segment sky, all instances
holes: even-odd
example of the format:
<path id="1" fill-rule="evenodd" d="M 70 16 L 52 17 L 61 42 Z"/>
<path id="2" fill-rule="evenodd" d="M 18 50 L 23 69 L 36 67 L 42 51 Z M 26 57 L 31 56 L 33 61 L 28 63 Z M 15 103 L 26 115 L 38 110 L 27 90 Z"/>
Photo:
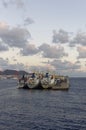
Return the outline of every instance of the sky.
<path id="1" fill-rule="evenodd" d="M 30 72 L 33 71 L 44 71 L 44 72 L 48 71 L 52 73 L 56 73 L 62 75 L 67 75 L 71 77 L 86 77 L 86 19 L 85 15 L 86 11 L 86 0 L 0 0 L 0 70 L 10 69 L 23 70 Z"/>

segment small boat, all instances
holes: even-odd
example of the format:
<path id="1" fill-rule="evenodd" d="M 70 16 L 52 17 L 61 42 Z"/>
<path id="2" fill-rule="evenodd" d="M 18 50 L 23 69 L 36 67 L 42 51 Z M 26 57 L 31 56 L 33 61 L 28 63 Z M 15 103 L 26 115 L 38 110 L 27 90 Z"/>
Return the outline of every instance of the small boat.
<path id="1" fill-rule="evenodd" d="M 20 89 L 26 87 L 24 88 L 28 87 L 26 84 L 27 78 L 24 77 L 24 74 L 23 77 L 18 79 L 18 88 Z"/>
<path id="2" fill-rule="evenodd" d="M 41 84 L 44 89 L 51 89 L 52 87 L 52 83 L 53 83 L 51 79 L 50 78 L 49 74 L 47 72 L 44 77 L 41 78 Z"/>
<path id="3" fill-rule="evenodd" d="M 49 89 L 50 88 L 49 85 L 49 79 L 48 78 L 44 78 L 42 79 L 41 80 L 41 84 L 44 89 Z"/>
<path id="4" fill-rule="evenodd" d="M 66 76 L 53 75 L 49 75 L 49 73 L 44 74 L 46 75 L 43 74 L 39 75 L 41 74 L 36 75 L 35 73 L 32 73 L 31 77 L 25 77 L 23 74 L 23 77 L 19 79 L 18 85 L 19 87 L 17 88 L 30 89 L 45 89 L 60 90 L 68 90 L 70 85 L 69 82 L 69 78 Z"/>
<path id="5" fill-rule="evenodd" d="M 29 78 L 26 83 L 26 85 L 27 85 L 29 89 L 33 89 L 37 87 L 38 87 L 39 83 L 39 79 L 37 78 Z"/>
<path id="6" fill-rule="evenodd" d="M 70 85 L 69 82 L 69 78 L 64 76 L 62 77 L 56 78 L 55 81 L 54 85 L 52 87 L 53 90 L 68 90 Z"/>
<path id="7" fill-rule="evenodd" d="M 18 82 L 19 86 L 18 88 L 29 89 L 33 89 L 37 87 L 38 87 L 39 83 L 39 79 L 35 74 L 34 72 L 31 77 L 27 77 L 23 76 L 23 77 L 19 79 L 19 84 Z"/>

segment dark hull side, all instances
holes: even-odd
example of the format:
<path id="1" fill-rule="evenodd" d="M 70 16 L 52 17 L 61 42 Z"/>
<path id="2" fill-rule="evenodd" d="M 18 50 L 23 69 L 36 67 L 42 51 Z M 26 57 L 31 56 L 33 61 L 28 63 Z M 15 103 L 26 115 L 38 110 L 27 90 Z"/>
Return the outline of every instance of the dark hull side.
<path id="1" fill-rule="evenodd" d="M 40 82 L 39 81 L 39 85 L 38 83 L 35 87 L 31 88 L 26 84 L 21 88 L 26 89 L 43 89 L 43 88 Z"/>

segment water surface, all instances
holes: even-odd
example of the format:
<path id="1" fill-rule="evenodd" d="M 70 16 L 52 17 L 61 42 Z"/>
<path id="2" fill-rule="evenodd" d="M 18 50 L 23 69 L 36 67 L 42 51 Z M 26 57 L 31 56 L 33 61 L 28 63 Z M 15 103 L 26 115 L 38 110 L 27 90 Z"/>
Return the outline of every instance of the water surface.
<path id="1" fill-rule="evenodd" d="M 69 91 L 65 91 L 45 90 L 29 90 L 17 89 L 17 80 L 9 79 L 4 80 L 0 80 L 0 130 L 14 130 L 12 129 L 19 130 L 86 130 L 86 78 L 70 78 L 70 83 L 71 85 Z"/>

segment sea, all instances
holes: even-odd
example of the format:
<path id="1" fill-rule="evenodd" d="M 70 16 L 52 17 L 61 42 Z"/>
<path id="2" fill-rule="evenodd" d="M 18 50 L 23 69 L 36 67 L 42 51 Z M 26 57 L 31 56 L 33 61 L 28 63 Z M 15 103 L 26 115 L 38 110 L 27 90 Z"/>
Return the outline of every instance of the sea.
<path id="1" fill-rule="evenodd" d="M 18 89 L 18 81 L 15 79 L 4 79 L 0 80 L 0 130 L 86 130 L 86 78 L 70 78 L 70 87 L 68 91 L 54 90 L 30 90 Z"/>

